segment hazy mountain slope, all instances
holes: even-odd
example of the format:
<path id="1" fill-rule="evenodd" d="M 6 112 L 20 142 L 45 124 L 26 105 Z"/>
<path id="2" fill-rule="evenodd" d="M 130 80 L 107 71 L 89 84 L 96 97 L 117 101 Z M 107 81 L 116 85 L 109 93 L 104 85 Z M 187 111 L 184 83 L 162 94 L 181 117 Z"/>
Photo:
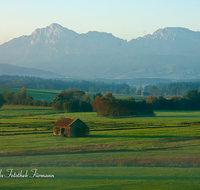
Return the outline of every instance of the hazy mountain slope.
<path id="1" fill-rule="evenodd" d="M 0 75 L 11 75 L 28 76 L 32 76 L 46 78 L 55 78 L 62 77 L 62 75 L 52 72 L 44 71 L 44 70 L 28 68 L 20 67 L 8 64 L 0 64 Z"/>
<path id="2" fill-rule="evenodd" d="M 12 40 L 4 44 L 0 45 L 0 63 L 7 63 L 19 66 L 45 70 L 58 73 L 67 76 L 89 78 L 137 78 L 146 77 L 185 78 L 199 78 L 200 48 L 200 32 L 196 32 L 183 28 L 169 28 L 159 29 L 151 35 L 150 34 L 140 38 L 134 39 L 129 42 L 115 37 L 111 34 L 99 32 L 89 32 L 85 34 L 80 34 L 56 24 L 52 24 L 45 28 L 37 29 L 29 36 L 23 36 Z"/>
<path id="3" fill-rule="evenodd" d="M 61 71 L 59 72 L 63 74 L 67 74 L 73 76 L 80 76 L 84 78 L 111 78 L 122 79 L 141 78 L 145 78 L 149 77 L 151 78 L 155 77 L 160 78 L 172 78 L 176 79 L 193 78 L 200 78 L 199 61 L 200 57 L 184 56 L 161 55 L 159 56 L 152 55 L 136 56 L 124 56 L 116 54 L 111 54 L 113 55 L 101 56 L 102 55 L 96 56 L 90 56 L 90 60 L 80 56 L 78 60 L 75 56 L 70 67 L 67 64 L 59 65 L 56 69 Z M 108 64 L 106 60 L 109 60 L 109 64 Z M 81 64 L 77 63 L 81 62 Z"/>

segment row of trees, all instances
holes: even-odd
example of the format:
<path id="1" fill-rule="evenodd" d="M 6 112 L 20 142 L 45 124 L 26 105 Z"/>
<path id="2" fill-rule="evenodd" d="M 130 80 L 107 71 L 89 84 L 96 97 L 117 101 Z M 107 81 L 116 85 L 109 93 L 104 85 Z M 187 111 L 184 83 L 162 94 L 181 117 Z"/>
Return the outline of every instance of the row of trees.
<path id="1" fill-rule="evenodd" d="M 156 96 L 152 96 L 152 95 L 147 98 L 146 103 L 148 109 L 157 110 L 200 110 L 200 92 L 196 89 L 192 89 L 194 90 L 189 90 L 186 95 L 182 98 L 181 98 L 177 96 L 172 96 L 168 99 L 164 98 L 163 96 L 159 96 L 158 99 Z"/>
<path id="2" fill-rule="evenodd" d="M 55 97 L 53 101 L 53 108 L 56 110 L 61 110 L 67 112 L 84 112 L 96 111 L 98 116 L 118 116 L 131 115 L 149 113 L 154 113 L 151 111 L 145 112 L 146 107 L 145 105 L 145 101 L 137 102 L 135 102 L 134 98 L 124 99 L 115 99 L 115 98 L 111 92 L 107 92 L 103 97 L 100 92 L 93 96 L 93 98 L 91 101 L 90 95 L 85 93 L 84 91 L 73 90 L 69 90 L 67 91 L 63 91 L 55 96 Z"/>
<path id="3" fill-rule="evenodd" d="M 0 105 L 1 107 L 4 103 L 9 104 L 32 105 L 39 106 L 53 106 L 54 110 L 59 110 L 67 112 L 85 112 L 96 111 L 99 116 L 119 116 L 154 113 L 150 110 L 200 110 L 200 93 L 197 89 L 189 90 L 186 95 L 182 98 L 175 96 L 171 97 L 167 99 L 162 96 L 157 97 L 152 95 L 148 97 L 146 101 L 144 100 L 137 102 L 133 98 L 125 99 L 116 99 L 111 92 L 107 92 L 103 97 L 100 92 L 93 96 L 92 99 L 88 93 L 87 94 L 83 91 L 75 90 L 62 91 L 61 93 L 57 94 L 52 102 L 33 100 L 33 96 L 27 96 L 25 87 L 23 87 L 20 93 L 6 92 L 0 94 Z"/>
<path id="4" fill-rule="evenodd" d="M 39 89 L 63 90 L 67 90 L 74 89 L 82 91 L 91 92 L 99 92 L 97 91 L 105 92 L 109 91 L 114 93 L 129 94 L 130 90 L 130 86 L 124 83 L 123 84 L 109 83 L 102 82 L 98 81 L 91 81 L 66 79 L 67 81 L 55 79 L 44 79 L 36 77 L 23 76 L 19 76 L 1 75 L 0 78 L 0 84 L 4 86 L 8 85 L 6 86 L 13 87 L 11 86 L 20 87 L 25 86 L 26 88 Z M 134 88 L 133 87 L 132 91 L 136 89 Z"/>
<path id="5" fill-rule="evenodd" d="M 77 89 L 75 90 L 90 92 L 99 92 L 97 91 L 106 92 L 111 92 L 117 94 L 122 94 L 131 95 L 135 94 L 140 95 L 142 91 L 147 91 L 152 95 L 160 96 L 169 95 L 186 95 L 189 90 L 196 89 L 200 90 L 200 82 L 183 82 L 165 83 L 161 83 L 154 85 L 145 86 L 144 89 L 141 85 L 138 87 L 134 86 L 130 86 L 125 83 L 121 84 L 117 84 L 113 82 L 112 83 L 108 83 L 97 81 L 74 80 L 70 79 L 61 80 L 55 79 L 44 79 L 36 77 L 23 76 L 19 76 L 1 75 L 0 78 L 0 85 L 1 87 L 5 86 L 10 87 L 20 87 L 25 86 L 26 88 L 39 89 L 43 89 L 62 90 Z"/>
<path id="6" fill-rule="evenodd" d="M 103 97 L 101 94 L 97 96 L 93 99 L 91 103 L 93 108 L 93 111 L 96 111 L 99 116 L 121 116 L 125 115 L 144 114 L 150 114 L 154 113 L 150 110 L 200 110 L 200 92 L 196 89 L 192 89 L 194 90 L 189 90 L 185 96 L 181 98 L 177 96 L 172 96 L 168 99 L 167 99 L 162 96 L 157 97 L 155 96 L 150 95 L 145 102 L 144 100 L 137 102 L 132 98 L 126 99 L 128 100 L 122 99 L 115 99 L 115 97 L 111 94 L 113 93 L 106 93 Z"/>
<path id="7" fill-rule="evenodd" d="M 187 95 L 188 91 L 191 90 L 196 89 L 200 90 L 200 82 L 176 82 L 172 83 L 165 83 L 159 84 L 148 86 L 146 86 L 146 91 L 147 91 L 152 95 L 157 95 L 155 96 L 164 95 L 173 95 L 171 96 L 178 95 L 183 95 L 183 96 Z"/>
<path id="8" fill-rule="evenodd" d="M 4 91 L 0 96 L 0 105 L 1 107 L 4 104 L 8 104 L 21 105 L 38 106 L 42 106 L 47 107 L 45 106 L 51 107 L 52 105 L 52 103 L 50 102 L 48 102 L 44 100 L 38 101 L 40 100 L 34 100 L 32 96 L 28 96 L 27 98 L 26 88 L 24 87 L 23 86 L 20 93 L 15 93 L 11 91 L 8 92 Z M 1 104 L 2 101 L 2 105 Z"/>

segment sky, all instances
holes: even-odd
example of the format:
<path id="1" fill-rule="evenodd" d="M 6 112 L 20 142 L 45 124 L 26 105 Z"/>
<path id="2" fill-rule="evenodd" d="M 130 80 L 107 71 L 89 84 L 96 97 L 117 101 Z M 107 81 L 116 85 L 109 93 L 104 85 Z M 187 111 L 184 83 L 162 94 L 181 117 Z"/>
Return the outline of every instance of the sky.
<path id="1" fill-rule="evenodd" d="M 52 23 L 56 23 L 61 25 L 78 33 L 86 33 L 89 31 L 95 31 L 111 33 L 115 36 L 129 41 L 134 38 L 141 37 L 147 34 L 152 34 L 158 29 L 168 27 L 183 27 L 195 31 L 200 31 L 200 13 L 199 9 L 200 5 L 200 0 L 123 0 L 0 0 L 0 45 L 14 38 L 24 35 L 30 35 L 37 28 L 43 28 L 50 25 Z"/>

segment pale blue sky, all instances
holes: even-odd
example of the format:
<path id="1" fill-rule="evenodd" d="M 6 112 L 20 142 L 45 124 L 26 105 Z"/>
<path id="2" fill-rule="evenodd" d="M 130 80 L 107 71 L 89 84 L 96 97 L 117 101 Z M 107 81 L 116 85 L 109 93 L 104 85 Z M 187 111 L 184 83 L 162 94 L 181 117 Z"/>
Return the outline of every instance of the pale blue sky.
<path id="1" fill-rule="evenodd" d="M 151 34 L 159 28 L 172 27 L 184 27 L 194 31 L 200 31 L 200 0 L 0 0 L 0 44 L 22 35 L 29 35 L 37 28 L 43 28 L 53 23 L 57 23 L 78 33 L 85 33 L 89 31 L 97 31 L 111 33 L 117 37 L 129 40 L 147 34 Z"/>

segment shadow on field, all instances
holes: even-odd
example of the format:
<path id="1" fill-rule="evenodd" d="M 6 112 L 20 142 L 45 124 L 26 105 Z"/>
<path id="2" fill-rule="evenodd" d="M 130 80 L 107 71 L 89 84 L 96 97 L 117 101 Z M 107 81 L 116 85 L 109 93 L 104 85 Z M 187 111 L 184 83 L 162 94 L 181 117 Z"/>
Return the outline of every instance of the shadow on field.
<path id="1" fill-rule="evenodd" d="M 168 116 L 157 116 L 157 118 L 162 117 L 185 117 L 183 118 L 188 117 L 200 117 L 200 115 L 170 115 Z"/>
<path id="2" fill-rule="evenodd" d="M 10 115 L 6 115 L 6 113 L 4 114 L 0 114 L 0 117 L 1 118 L 5 119 L 14 118 L 24 118 L 28 117 L 27 114 L 29 113 L 28 109 L 12 109 L 16 111 L 22 111 L 27 113 L 22 113 L 18 114 L 20 113 L 14 114 L 16 113 L 11 114 L 13 113 L 7 113 Z M 37 116 L 41 116 L 45 114 L 46 116 L 49 115 L 53 115 L 57 112 L 53 111 L 48 113 L 42 111 L 47 111 L 47 109 L 32 109 L 34 110 L 33 113 L 34 117 L 33 118 Z M 11 111 L 9 110 L 0 110 L 0 113 L 2 112 L 1 111 Z M 26 116 L 22 117 L 19 116 L 23 114 L 26 114 L 24 115 Z M 35 113 L 34 111 L 40 111 L 39 113 Z"/>
<path id="3" fill-rule="evenodd" d="M 142 125 L 139 127 L 126 127 L 128 128 L 123 127 L 119 128 L 121 127 L 114 128 L 110 128 L 104 129 L 95 130 L 91 129 L 90 131 L 114 131 L 123 130 L 127 130 L 142 129 L 158 129 L 162 128 L 160 129 L 167 128 L 175 128 L 188 127 L 188 125 L 183 125 L 185 126 L 181 125 L 176 125 L 172 126 L 162 125 L 158 126 L 160 125 L 154 126 L 142 126 Z"/>
<path id="4" fill-rule="evenodd" d="M 197 180 L 198 182 L 199 178 L 200 177 L 194 177 L 176 176 L 120 176 L 120 174 L 117 176 L 93 176 L 95 175 L 89 176 L 90 175 L 85 176 L 81 175 L 73 176 L 57 176 L 58 179 L 87 179 L 91 180 L 91 179 L 95 180 L 99 179 L 98 180 L 102 179 L 109 180 L 114 180 L 112 179 L 118 180 L 116 179 L 125 180 L 156 180 Z"/>
<path id="5" fill-rule="evenodd" d="M 187 138 L 187 136 L 169 136 L 153 135 L 152 136 L 150 135 L 146 136 L 142 135 L 144 136 L 140 135 L 127 135 L 129 136 L 125 135 L 88 135 L 87 138 L 120 138 L 118 137 L 123 138 L 158 138 L 156 139 L 163 138 L 167 138 L 165 139 L 174 138 Z"/>

